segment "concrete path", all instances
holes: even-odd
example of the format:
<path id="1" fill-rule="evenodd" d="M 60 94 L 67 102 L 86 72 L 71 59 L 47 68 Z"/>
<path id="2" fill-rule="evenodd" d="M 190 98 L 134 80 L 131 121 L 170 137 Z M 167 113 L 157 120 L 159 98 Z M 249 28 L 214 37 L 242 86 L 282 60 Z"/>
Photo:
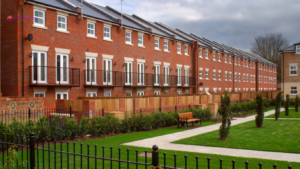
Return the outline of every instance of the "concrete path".
<path id="1" fill-rule="evenodd" d="M 208 126 L 197 128 L 175 133 L 146 139 L 122 144 L 125 145 L 140 147 L 145 147 L 149 148 L 153 145 L 158 145 L 159 149 L 168 150 L 173 150 L 189 152 L 212 154 L 231 156 L 250 158 L 266 159 L 271 160 L 287 161 L 294 162 L 300 162 L 300 154 L 290 153 L 273 152 L 263 151 L 250 150 L 240 149 L 227 148 L 215 147 L 201 146 L 193 145 L 175 144 L 170 142 L 172 142 L 186 138 L 202 134 L 216 130 L 218 130 L 221 124 L 217 124 Z M 236 118 L 231 123 L 232 126 L 254 120 L 255 119 L 255 115 L 244 118 Z M 275 110 L 265 112 L 265 116 L 267 116 L 275 113 Z"/>

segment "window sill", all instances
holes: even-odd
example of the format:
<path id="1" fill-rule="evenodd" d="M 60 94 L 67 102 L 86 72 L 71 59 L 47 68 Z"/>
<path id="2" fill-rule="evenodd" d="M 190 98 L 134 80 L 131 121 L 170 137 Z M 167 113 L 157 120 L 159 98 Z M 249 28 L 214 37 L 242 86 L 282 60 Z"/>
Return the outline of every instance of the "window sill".
<path id="1" fill-rule="evenodd" d="M 202 57 L 198 57 L 202 59 L 204 58 Z"/>
<path id="2" fill-rule="evenodd" d="M 198 78 L 202 80 L 204 79 L 202 78 Z"/>
<path id="3" fill-rule="evenodd" d="M 178 55 L 182 55 L 182 53 L 179 53 L 177 52 Z"/>
<path id="4" fill-rule="evenodd" d="M 163 51 L 169 53 L 171 52 L 167 50 L 166 50 Z"/>
<path id="5" fill-rule="evenodd" d="M 220 60 L 217 62 L 222 62 Z"/>
<path id="6" fill-rule="evenodd" d="M 190 56 L 187 54 L 185 54 L 185 56 Z"/>
<path id="7" fill-rule="evenodd" d="M 58 32 L 65 33 L 69 33 L 69 31 L 58 29 L 55 30 Z"/>
<path id="8" fill-rule="evenodd" d="M 97 37 L 90 35 L 85 36 L 89 38 L 97 39 Z"/>
<path id="9" fill-rule="evenodd" d="M 156 48 L 154 49 L 157 51 L 162 51 L 160 49 Z"/>
<path id="10" fill-rule="evenodd" d="M 33 25 L 33 27 L 43 29 L 49 29 L 47 27 L 39 25 Z"/>
<path id="11" fill-rule="evenodd" d="M 291 74 L 288 76 L 298 76 L 298 74 L 295 75 Z"/>
<path id="12" fill-rule="evenodd" d="M 213 61 L 216 61 L 214 58 Z"/>
<path id="13" fill-rule="evenodd" d="M 209 80 L 207 77 L 206 80 Z"/>
<path id="14" fill-rule="evenodd" d="M 146 47 L 142 45 L 138 45 L 138 47 L 144 48 Z"/>
<path id="15" fill-rule="evenodd" d="M 134 46 L 132 43 L 124 43 L 127 45 Z"/>
<path id="16" fill-rule="evenodd" d="M 104 41 L 113 42 L 113 40 L 111 39 L 103 38 Z"/>

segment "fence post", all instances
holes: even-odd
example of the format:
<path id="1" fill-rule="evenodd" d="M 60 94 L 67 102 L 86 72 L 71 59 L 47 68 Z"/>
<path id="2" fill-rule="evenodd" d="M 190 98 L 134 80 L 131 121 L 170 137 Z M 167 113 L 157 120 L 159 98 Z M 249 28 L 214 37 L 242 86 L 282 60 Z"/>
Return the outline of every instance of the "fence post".
<path id="1" fill-rule="evenodd" d="M 30 142 L 29 146 L 30 150 L 30 169 L 35 169 L 35 147 L 34 149 L 35 141 L 34 134 L 32 131 L 30 134 Z"/>
<path id="2" fill-rule="evenodd" d="M 159 107 L 159 112 L 161 112 L 161 107 Z"/>
<path id="3" fill-rule="evenodd" d="M 153 148 L 152 155 L 152 166 L 156 167 L 159 166 L 159 161 L 158 146 L 157 145 L 153 145 L 152 150 Z"/>
<path id="4" fill-rule="evenodd" d="M 104 108 L 102 108 L 102 116 L 104 116 Z"/>
<path id="5" fill-rule="evenodd" d="M 72 116 L 72 107 L 70 105 L 70 119 Z"/>
<path id="6" fill-rule="evenodd" d="M 31 116 L 30 118 L 31 114 L 30 116 L 31 112 L 30 114 L 30 108 L 28 108 L 28 120 L 30 120 Z"/>
<path id="7" fill-rule="evenodd" d="M 175 105 L 175 113 L 177 113 L 177 105 Z"/>

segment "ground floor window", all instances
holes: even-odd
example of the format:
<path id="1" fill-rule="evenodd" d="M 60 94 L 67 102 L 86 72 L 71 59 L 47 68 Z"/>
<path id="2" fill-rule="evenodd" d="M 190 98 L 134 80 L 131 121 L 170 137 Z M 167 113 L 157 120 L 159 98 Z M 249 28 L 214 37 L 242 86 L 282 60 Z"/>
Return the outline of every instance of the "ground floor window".
<path id="1" fill-rule="evenodd" d="M 105 91 L 104 94 L 105 97 L 111 97 L 111 92 L 109 91 Z"/>
<path id="2" fill-rule="evenodd" d="M 290 95 L 297 95 L 297 87 L 291 87 L 290 91 Z"/>
<path id="3" fill-rule="evenodd" d="M 132 96 L 132 92 L 130 91 L 126 91 L 126 96 Z"/>
<path id="4" fill-rule="evenodd" d="M 159 91 L 155 91 L 154 94 L 156 95 L 160 95 L 162 93 Z"/>
<path id="5" fill-rule="evenodd" d="M 97 96 L 97 92 L 87 92 L 87 97 L 96 97 Z"/>
<path id="6" fill-rule="evenodd" d="M 62 99 L 68 100 L 69 98 L 69 93 L 67 92 L 56 92 L 56 98 L 57 100 Z"/>
<path id="7" fill-rule="evenodd" d="M 139 96 L 144 96 L 144 91 L 138 91 L 137 94 Z"/>
<path id="8" fill-rule="evenodd" d="M 34 97 L 46 97 L 46 96 L 45 92 L 35 92 L 34 95 Z"/>
<path id="9" fill-rule="evenodd" d="M 187 88 L 185 91 L 185 94 L 189 94 L 189 90 Z"/>

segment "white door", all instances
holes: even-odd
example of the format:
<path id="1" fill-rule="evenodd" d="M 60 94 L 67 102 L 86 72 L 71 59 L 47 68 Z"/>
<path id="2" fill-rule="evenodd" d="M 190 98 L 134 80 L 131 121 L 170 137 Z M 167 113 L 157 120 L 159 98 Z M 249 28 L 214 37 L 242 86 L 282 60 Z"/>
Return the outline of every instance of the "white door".
<path id="1" fill-rule="evenodd" d="M 137 68 L 138 72 L 137 75 L 138 77 L 137 76 L 138 81 L 138 85 L 144 85 L 144 64 L 142 63 L 138 63 L 138 67 Z"/>
<path id="2" fill-rule="evenodd" d="M 180 86 L 181 86 L 182 82 L 181 72 L 181 68 L 177 68 L 177 85 Z"/>
<path id="3" fill-rule="evenodd" d="M 57 83 L 68 84 L 69 82 L 69 64 L 68 55 L 61 54 L 57 54 L 56 62 L 57 70 Z"/>
<path id="4" fill-rule="evenodd" d="M 189 84 L 189 69 L 185 69 L 185 86 L 188 86 Z"/>
<path id="5" fill-rule="evenodd" d="M 169 85 L 169 68 L 170 67 L 166 66 L 164 68 L 164 85 L 167 86 Z"/>
<path id="6" fill-rule="evenodd" d="M 125 62 L 125 85 L 132 85 L 132 62 Z"/>
<path id="7" fill-rule="evenodd" d="M 112 60 L 107 59 L 103 59 L 103 84 L 107 85 L 111 85 L 112 83 Z"/>
<path id="8" fill-rule="evenodd" d="M 86 80 L 87 84 L 96 84 L 97 80 L 96 82 L 97 75 L 96 62 L 96 58 L 86 58 Z"/>
<path id="9" fill-rule="evenodd" d="M 159 85 L 160 83 L 160 66 L 159 65 L 155 65 L 154 68 L 154 85 Z"/>
<path id="10" fill-rule="evenodd" d="M 47 83 L 47 53 L 43 52 L 33 52 L 33 56 L 32 65 L 33 65 L 32 72 L 33 82 L 43 83 Z"/>

